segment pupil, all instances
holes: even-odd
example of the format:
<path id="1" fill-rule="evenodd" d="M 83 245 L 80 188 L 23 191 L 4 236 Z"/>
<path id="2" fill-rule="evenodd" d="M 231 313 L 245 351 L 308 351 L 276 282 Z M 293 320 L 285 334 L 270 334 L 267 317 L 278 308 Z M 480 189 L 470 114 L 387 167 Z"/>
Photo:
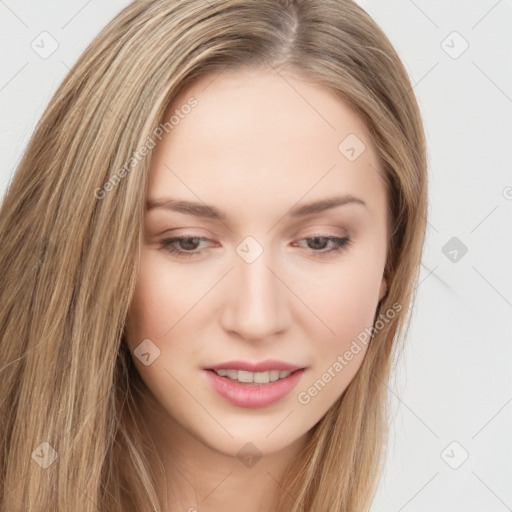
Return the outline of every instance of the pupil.
<path id="1" fill-rule="evenodd" d="M 182 239 L 181 243 L 182 247 L 186 250 L 192 250 L 196 248 L 196 243 L 192 242 L 191 244 L 190 241 L 197 240 L 197 237 L 189 237 L 187 238 Z M 188 244 L 188 248 L 187 246 Z"/>
<path id="2" fill-rule="evenodd" d="M 322 248 L 325 246 L 325 242 L 324 244 L 320 243 L 320 247 L 318 247 L 318 241 L 324 239 L 324 237 L 314 237 L 310 240 L 312 240 L 312 244 L 316 246 L 317 247 L 312 247 L 317 249 Z"/>

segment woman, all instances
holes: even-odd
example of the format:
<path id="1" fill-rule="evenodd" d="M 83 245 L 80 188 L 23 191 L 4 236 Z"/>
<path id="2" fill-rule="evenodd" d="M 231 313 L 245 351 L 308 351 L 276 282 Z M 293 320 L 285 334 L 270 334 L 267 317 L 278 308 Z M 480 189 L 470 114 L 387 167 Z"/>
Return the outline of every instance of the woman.
<path id="1" fill-rule="evenodd" d="M 2 510 L 78 510 L 82 511 L 223 510 L 232 503 L 247 511 L 349 511 L 369 509 L 378 479 L 386 435 L 386 384 L 396 343 L 405 334 L 421 257 L 427 206 L 425 141 L 420 116 L 407 74 L 387 38 L 363 10 L 350 1 L 137 1 L 129 5 L 97 36 L 63 82 L 40 121 L 4 199 L 0 215 L 2 410 Z"/>

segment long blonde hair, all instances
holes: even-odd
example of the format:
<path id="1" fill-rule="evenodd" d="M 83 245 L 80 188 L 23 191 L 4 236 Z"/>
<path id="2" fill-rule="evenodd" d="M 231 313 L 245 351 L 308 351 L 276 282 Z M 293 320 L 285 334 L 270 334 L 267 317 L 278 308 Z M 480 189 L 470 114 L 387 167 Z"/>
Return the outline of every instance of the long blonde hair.
<path id="1" fill-rule="evenodd" d="M 137 413 L 137 398 L 143 387 L 124 340 L 124 326 L 137 279 L 145 201 L 151 155 L 133 157 L 153 137 L 171 100 L 196 77 L 245 66 L 273 66 L 324 85 L 353 107 L 369 129 L 382 162 L 388 191 L 391 230 L 386 270 L 388 289 L 376 312 L 375 319 L 399 303 L 401 310 L 372 335 L 363 363 L 349 387 L 311 431 L 306 449 L 292 462 L 280 485 L 285 491 L 276 498 L 276 512 L 367 511 L 374 496 L 382 464 L 387 429 L 386 386 L 397 342 L 406 335 L 421 258 L 427 211 L 426 149 L 420 115 L 408 76 L 390 42 L 365 11 L 350 0 L 166 0 L 162 1 L 136 0 L 120 12 L 90 44 L 59 87 L 38 124 L 3 201 L 0 213 L 0 380 L 0 509 L 6 512 L 46 510 L 52 511 L 115 512 L 161 510 L 153 470 L 147 462 L 150 446 Z"/>

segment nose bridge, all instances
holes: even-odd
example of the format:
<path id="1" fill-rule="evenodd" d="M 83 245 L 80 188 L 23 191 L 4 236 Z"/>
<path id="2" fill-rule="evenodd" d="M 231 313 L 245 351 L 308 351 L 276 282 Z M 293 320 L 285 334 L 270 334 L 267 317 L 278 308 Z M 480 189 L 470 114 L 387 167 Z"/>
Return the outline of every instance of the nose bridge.
<path id="1" fill-rule="evenodd" d="M 283 296 L 284 290 L 282 284 L 274 274 L 270 250 L 264 250 L 260 245 L 256 246 L 252 239 L 246 243 L 242 242 L 238 247 L 234 268 L 231 277 L 230 291 L 226 299 L 225 308 L 223 315 L 225 329 L 238 332 L 241 336 L 247 339 L 261 339 L 270 337 L 283 328 L 285 300 Z"/>

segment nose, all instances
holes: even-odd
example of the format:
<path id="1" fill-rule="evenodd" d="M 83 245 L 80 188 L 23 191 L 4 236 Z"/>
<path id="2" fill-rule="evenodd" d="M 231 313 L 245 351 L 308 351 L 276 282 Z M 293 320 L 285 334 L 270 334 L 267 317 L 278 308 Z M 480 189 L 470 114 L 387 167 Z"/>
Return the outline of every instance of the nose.
<path id="1" fill-rule="evenodd" d="M 221 323 L 225 331 L 251 341 L 270 341 L 286 329 L 289 317 L 286 298 L 287 289 L 275 265 L 269 257 L 268 251 L 265 250 L 256 260 L 250 263 L 235 255 L 234 269 L 229 275 L 222 304 Z"/>

